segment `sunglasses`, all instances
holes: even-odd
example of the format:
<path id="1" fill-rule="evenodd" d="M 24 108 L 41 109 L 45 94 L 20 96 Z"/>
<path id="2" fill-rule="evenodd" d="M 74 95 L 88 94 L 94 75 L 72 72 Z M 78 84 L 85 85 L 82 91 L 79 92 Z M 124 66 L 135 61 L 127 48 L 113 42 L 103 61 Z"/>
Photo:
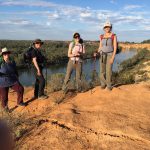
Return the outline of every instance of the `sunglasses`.
<path id="1" fill-rule="evenodd" d="M 79 38 L 77 39 L 81 38 L 78 36 L 73 37 L 76 39 Z"/>

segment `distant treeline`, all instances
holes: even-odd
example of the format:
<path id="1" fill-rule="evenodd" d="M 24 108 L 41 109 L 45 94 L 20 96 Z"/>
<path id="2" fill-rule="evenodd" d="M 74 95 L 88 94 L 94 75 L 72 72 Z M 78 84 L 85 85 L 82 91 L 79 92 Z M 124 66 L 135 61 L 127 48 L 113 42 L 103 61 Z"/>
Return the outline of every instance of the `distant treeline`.
<path id="1" fill-rule="evenodd" d="M 141 42 L 128 42 L 130 41 L 121 42 L 119 43 L 130 44 L 137 44 L 142 43 L 140 44 L 144 44 L 148 43 L 146 44 L 150 43 L 150 39 L 146 40 L 145 40 Z"/>
<path id="2" fill-rule="evenodd" d="M 142 42 L 140 43 L 150 43 L 150 39 L 146 40 L 145 40 Z"/>
<path id="3" fill-rule="evenodd" d="M 65 42 L 66 41 L 44 41 L 44 44 L 42 48 L 44 53 L 48 60 L 48 64 L 57 64 L 64 63 L 68 61 L 67 53 L 68 51 L 69 41 Z M 27 51 L 30 46 L 32 46 L 32 41 L 20 40 L 0 40 L 0 48 L 2 48 L 6 47 L 12 51 L 13 53 L 13 55 L 18 67 L 25 67 L 23 56 L 26 50 Z M 98 42 L 95 42 L 93 45 L 93 42 L 85 42 L 86 50 L 86 56 L 84 57 L 90 57 L 93 53 L 94 51 L 98 49 Z"/>
<path id="4" fill-rule="evenodd" d="M 48 64 L 60 64 L 64 63 L 68 61 L 67 53 L 69 44 L 71 42 L 67 41 L 54 41 L 46 40 L 48 41 L 44 41 L 44 44 L 42 48 L 44 51 L 46 58 L 47 56 Z M 0 48 L 2 48 L 6 47 L 12 51 L 13 52 L 13 56 L 16 62 L 18 67 L 23 68 L 25 67 L 24 58 L 23 60 L 23 55 L 28 49 L 32 44 L 33 41 L 23 40 L 0 40 Z M 88 58 L 92 56 L 93 52 L 97 50 L 99 46 L 99 41 L 85 41 L 86 54 L 85 58 Z M 141 43 L 150 43 L 150 40 L 146 40 Z M 122 42 L 125 43 L 131 43 L 131 42 Z"/>

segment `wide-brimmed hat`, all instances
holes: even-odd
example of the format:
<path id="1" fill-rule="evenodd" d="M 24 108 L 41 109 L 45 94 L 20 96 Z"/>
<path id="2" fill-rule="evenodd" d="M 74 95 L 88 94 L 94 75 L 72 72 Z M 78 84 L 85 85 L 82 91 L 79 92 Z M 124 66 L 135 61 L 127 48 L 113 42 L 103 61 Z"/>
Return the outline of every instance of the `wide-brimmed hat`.
<path id="1" fill-rule="evenodd" d="M 77 37 L 76 36 L 80 37 L 80 34 L 77 32 L 73 34 L 73 38 Z"/>
<path id="2" fill-rule="evenodd" d="M 4 53 L 11 53 L 10 49 L 9 51 L 6 47 L 4 48 L 2 48 L 0 54 L 1 55 Z"/>
<path id="3" fill-rule="evenodd" d="M 40 43 L 42 45 L 45 43 L 40 39 L 35 39 L 33 43 L 33 45 L 37 43 Z"/>
<path id="4" fill-rule="evenodd" d="M 108 27 L 112 28 L 112 24 L 108 21 L 107 22 L 106 21 L 103 27 L 103 28 Z"/>

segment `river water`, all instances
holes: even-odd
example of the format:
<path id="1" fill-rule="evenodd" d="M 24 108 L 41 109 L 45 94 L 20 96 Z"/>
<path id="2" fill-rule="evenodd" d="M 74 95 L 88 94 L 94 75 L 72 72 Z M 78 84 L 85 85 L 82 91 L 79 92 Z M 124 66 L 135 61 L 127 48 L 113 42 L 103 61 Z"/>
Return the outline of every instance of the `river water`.
<path id="1" fill-rule="evenodd" d="M 25 86 L 30 86 L 34 84 L 35 80 L 34 72 L 33 69 L 29 68 L 30 69 L 25 69 L 19 70 L 19 78 L 21 83 Z M 113 65 L 113 71 L 117 71 L 119 70 L 119 66 L 122 61 L 123 63 L 123 61 L 133 57 L 137 52 L 136 50 L 132 50 L 128 51 L 122 52 L 116 55 L 114 64 Z M 52 65 L 47 68 L 47 70 L 48 76 L 49 76 L 56 73 L 64 73 L 66 72 L 66 68 L 67 64 L 60 64 L 58 65 Z M 89 59 L 90 60 L 85 60 L 83 64 L 83 73 L 87 76 L 85 77 L 90 78 L 91 72 L 93 71 L 94 67 L 94 61 Z M 95 64 L 97 72 L 101 71 L 100 70 L 99 63 L 99 59 L 98 61 L 97 59 Z M 45 68 L 43 71 L 45 75 Z"/>

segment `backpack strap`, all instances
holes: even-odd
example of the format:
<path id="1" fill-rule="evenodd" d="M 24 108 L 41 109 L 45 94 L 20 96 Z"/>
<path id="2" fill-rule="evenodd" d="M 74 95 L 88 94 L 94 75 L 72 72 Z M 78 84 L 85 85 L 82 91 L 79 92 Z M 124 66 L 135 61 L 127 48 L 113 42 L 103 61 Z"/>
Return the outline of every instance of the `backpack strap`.
<path id="1" fill-rule="evenodd" d="M 114 41 L 114 36 L 115 38 L 116 34 L 112 33 L 112 37 L 111 35 L 112 41 Z"/>
<path id="2" fill-rule="evenodd" d="M 111 37 L 113 41 L 115 39 L 113 38 L 117 35 L 113 33 L 112 33 Z M 104 37 L 104 34 L 100 35 L 100 39 L 101 41 Z"/>

